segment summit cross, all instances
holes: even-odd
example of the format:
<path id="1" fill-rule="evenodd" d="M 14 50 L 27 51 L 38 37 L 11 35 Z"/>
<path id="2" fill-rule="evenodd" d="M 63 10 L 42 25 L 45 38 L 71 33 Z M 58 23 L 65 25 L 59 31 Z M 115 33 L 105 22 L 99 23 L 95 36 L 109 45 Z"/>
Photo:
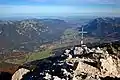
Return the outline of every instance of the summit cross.
<path id="1" fill-rule="evenodd" d="M 82 28 L 81 26 L 82 30 L 83 31 L 78 32 L 81 34 L 81 42 L 80 42 L 82 46 L 84 44 L 84 40 L 83 42 L 84 38 L 84 34 L 88 33 L 85 31 L 84 30 L 83 26 Z"/>

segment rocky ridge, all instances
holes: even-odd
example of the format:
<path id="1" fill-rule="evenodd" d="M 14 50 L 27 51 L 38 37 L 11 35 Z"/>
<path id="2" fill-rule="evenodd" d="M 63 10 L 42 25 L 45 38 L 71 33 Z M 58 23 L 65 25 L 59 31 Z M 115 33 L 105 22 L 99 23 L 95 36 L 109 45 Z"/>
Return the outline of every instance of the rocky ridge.
<path id="1" fill-rule="evenodd" d="M 118 80 L 120 79 L 120 60 L 119 53 L 116 54 L 116 52 L 117 50 L 113 47 L 111 45 L 107 47 L 99 47 L 89 48 L 85 45 L 80 45 L 82 46 L 77 46 L 70 49 L 66 49 L 64 53 L 62 55 L 54 57 L 52 57 L 39 61 L 37 61 L 30 64 L 32 65 L 36 64 L 36 68 L 35 69 L 30 71 L 28 74 L 24 75 L 22 80 L 30 80 L 28 79 L 35 80 L 104 80 L 108 79 L 109 80 L 113 79 Z M 12 77 L 13 79 L 11 80 L 14 80 L 14 76 Z M 18 72 L 16 70 L 16 73 L 14 75 Z M 18 80 L 20 80 L 19 78 Z M 19 70 L 18 71 L 19 73 Z"/>

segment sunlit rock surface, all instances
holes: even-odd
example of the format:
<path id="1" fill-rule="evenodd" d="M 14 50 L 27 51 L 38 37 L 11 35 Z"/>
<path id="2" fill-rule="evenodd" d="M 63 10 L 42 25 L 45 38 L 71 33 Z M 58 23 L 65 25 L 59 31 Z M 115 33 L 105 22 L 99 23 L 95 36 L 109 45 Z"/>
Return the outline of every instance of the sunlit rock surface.
<path id="1" fill-rule="evenodd" d="M 90 76 L 94 79 L 98 80 L 99 79 L 101 78 L 99 77 L 105 77 L 109 76 L 110 77 L 115 77 L 113 78 L 117 77 L 120 78 L 120 59 L 118 58 L 114 59 L 116 58 L 113 58 L 117 56 L 111 56 L 109 55 L 104 58 L 101 58 L 100 61 L 100 63 L 90 60 L 87 61 L 86 59 L 84 60 L 80 59 L 79 62 L 78 66 L 77 67 L 77 68 L 74 73 L 74 77 L 73 80 L 80 80 L 84 77 L 85 80 Z"/>
<path id="2" fill-rule="evenodd" d="M 29 70 L 21 68 L 13 75 L 12 80 L 21 80 L 19 79 L 26 80 L 107 80 L 105 79 L 110 80 L 119 80 L 120 78 L 120 61 L 119 52 L 118 54 L 112 52 L 117 51 L 114 47 L 108 46 L 107 48 L 101 47 L 94 47 L 90 48 L 85 45 L 84 46 L 74 47 L 74 49 L 68 49 L 64 51 L 66 52 L 60 55 L 61 56 L 57 56 L 49 57 L 49 58 L 38 61 L 31 63 L 31 65 L 33 64 L 35 65 L 36 63 L 36 68 L 30 72 Z M 31 73 L 27 74 L 25 74 L 29 72 Z M 24 76 L 24 77 L 21 76 L 25 75 Z M 21 73 L 22 72 L 24 73 Z"/>
<path id="3" fill-rule="evenodd" d="M 26 73 L 30 72 L 30 70 L 23 68 L 22 68 L 18 70 L 13 74 L 12 79 L 13 80 L 21 80 L 25 74 L 28 74 Z"/>

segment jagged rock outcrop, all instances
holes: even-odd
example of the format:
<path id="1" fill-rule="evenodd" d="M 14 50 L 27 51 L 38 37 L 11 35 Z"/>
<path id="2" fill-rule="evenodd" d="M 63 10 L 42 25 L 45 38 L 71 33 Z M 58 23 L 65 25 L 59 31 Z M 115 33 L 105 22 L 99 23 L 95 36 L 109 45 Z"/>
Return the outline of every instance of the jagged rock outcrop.
<path id="1" fill-rule="evenodd" d="M 108 77 L 107 76 L 115 78 L 118 77 L 116 78 L 120 78 L 120 58 L 119 60 L 118 56 L 108 54 L 107 51 L 105 54 L 105 52 L 101 50 L 100 52 L 104 52 L 99 54 L 97 52 L 97 54 L 95 53 L 88 55 L 93 57 L 85 58 L 87 57 L 81 58 L 80 57 L 78 61 L 79 63 L 74 73 L 74 75 L 73 80 L 82 80 L 80 79 L 84 80 L 82 79 L 87 80 L 91 80 L 89 79 L 94 80 L 102 80 L 99 78 L 103 77 L 102 78 Z"/>
<path id="2" fill-rule="evenodd" d="M 109 79 L 107 80 L 114 79 L 120 79 L 120 58 L 114 52 L 113 54 L 109 53 L 108 49 L 97 47 L 89 49 L 86 45 L 81 45 L 83 46 L 76 47 L 73 49 L 68 49 L 64 51 L 66 52 L 62 54 L 62 55 L 54 57 L 52 57 L 39 61 L 37 61 L 36 69 L 29 73 L 31 74 L 29 75 L 24 76 L 23 79 L 30 80 L 28 79 L 37 80 L 104 80 Z M 18 78 L 20 80 L 22 77 L 21 75 L 23 75 L 30 71 L 27 70 L 24 71 L 26 72 L 20 75 L 19 71 L 19 70 L 12 76 Z M 76 52 L 78 52 L 77 54 L 76 56 Z M 21 69 L 20 71 L 22 71 Z"/>
<path id="3" fill-rule="evenodd" d="M 103 77 L 107 77 L 107 76 L 116 78 L 114 77 L 116 77 L 120 78 L 120 69 L 119 71 L 120 67 L 120 66 L 117 65 L 120 65 L 120 59 L 115 60 L 112 56 L 108 55 L 106 58 L 102 59 L 100 59 L 100 61 L 101 65 L 97 66 L 97 62 L 96 64 L 94 64 L 95 62 L 94 61 L 92 62 L 91 63 L 89 59 L 87 63 L 86 59 L 84 60 L 81 59 L 79 62 L 79 63 L 76 70 L 75 71 L 73 80 L 79 80 L 83 79 L 83 75 L 84 77 L 84 79 L 87 80 L 88 77 L 90 76 L 97 80 L 98 80 L 98 78 Z"/>

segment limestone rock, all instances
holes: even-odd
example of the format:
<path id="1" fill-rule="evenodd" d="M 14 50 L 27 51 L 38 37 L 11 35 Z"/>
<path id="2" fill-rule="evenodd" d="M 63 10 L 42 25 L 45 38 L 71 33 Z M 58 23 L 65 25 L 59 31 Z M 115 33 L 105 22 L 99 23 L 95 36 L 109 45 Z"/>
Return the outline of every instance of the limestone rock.
<path id="1" fill-rule="evenodd" d="M 75 55 L 79 55 L 83 54 L 83 48 L 81 47 L 75 47 L 74 54 Z"/>
<path id="2" fill-rule="evenodd" d="M 46 72 L 44 79 L 49 80 L 51 80 L 51 75 L 47 73 Z"/>
<path id="3" fill-rule="evenodd" d="M 52 80 L 63 80 L 57 76 L 53 76 L 54 79 Z"/>
<path id="4" fill-rule="evenodd" d="M 100 61 L 99 66 L 97 62 L 96 65 L 92 63 L 95 63 L 94 60 L 92 61 L 93 60 L 83 59 L 80 60 L 78 65 L 74 73 L 74 75 L 73 80 L 79 80 L 83 79 L 83 76 L 85 80 L 99 80 L 101 76 L 102 77 L 107 77 L 107 76 L 115 78 L 116 77 L 120 78 L 120 69 L 119 71 L 120 67 L 120 59 L 115 56 L 114 57 L 108 54 L 105 58 L 100 58 Z"/>
<path id="5" fill-rule="evenodd" d="M 39 72 L 41 73 L 38 72 L 40 75 L 37 75 L 38 78 L 41 74 L 43 76 L 41 80 L 74 80 L 100 80 L 104 79 L 106 80 L 106 77 L 113 79 L 117 78 L 116 79 L 120 78 L 120 59 L 118 55 L 117 54 L 111 54 L 111 51 L 109 51 L 109 49 L 100 48 L 100 47 L 90 49 L 85 45 L 80 46 L 82 47 L 76 47 L 71 50 L 70 49 L 66 49 L 64 55 L 63 53 L 60 57 L 50 58 L 49 57 L 48 62 L 46 59 L 46 64 L 45 63 L 40 65 L 38 66 L 42 66 L 44 65 L 44 69 L 43 73 Z M 23 69 L 21 68 L 13 75 L 12 80 L 20 80 L 24 74 L 25 74 L 30 71 L 28 70 L 23 68 Z M 38 79 L 34 77 L 33 77 L 31 78 L 34 80 Z M 40 69 L 42 68 L 37 68 Z M 47 66 L 46 68 L 45 66 Z M 113 53 L 113 50 L 112 52 Z"/>
<path id="6" fill-rule="evenodd" d="M 113 60 L 112 56 L 109 56 L 105 59 L 100 59 L 101 63 L 102 70 L 101 68 L 102 75 L 103 77 L 107 76 L 114 77 L 120 77 L 120 75 L 117 69 L 118 67 L 117 63 L 116 65 L 115 63 L 116 63 L 114 59 Z"/>
<path id="7" fill-rule="evenodd" d="M 24 77 L 22 76 L 28 73 L 29 71 L 30 73 L 30 70 L 23 68 L 22 68 L 18 70 L 13 74 L 12 79 L 13 80 L 20 80 Z"/>

